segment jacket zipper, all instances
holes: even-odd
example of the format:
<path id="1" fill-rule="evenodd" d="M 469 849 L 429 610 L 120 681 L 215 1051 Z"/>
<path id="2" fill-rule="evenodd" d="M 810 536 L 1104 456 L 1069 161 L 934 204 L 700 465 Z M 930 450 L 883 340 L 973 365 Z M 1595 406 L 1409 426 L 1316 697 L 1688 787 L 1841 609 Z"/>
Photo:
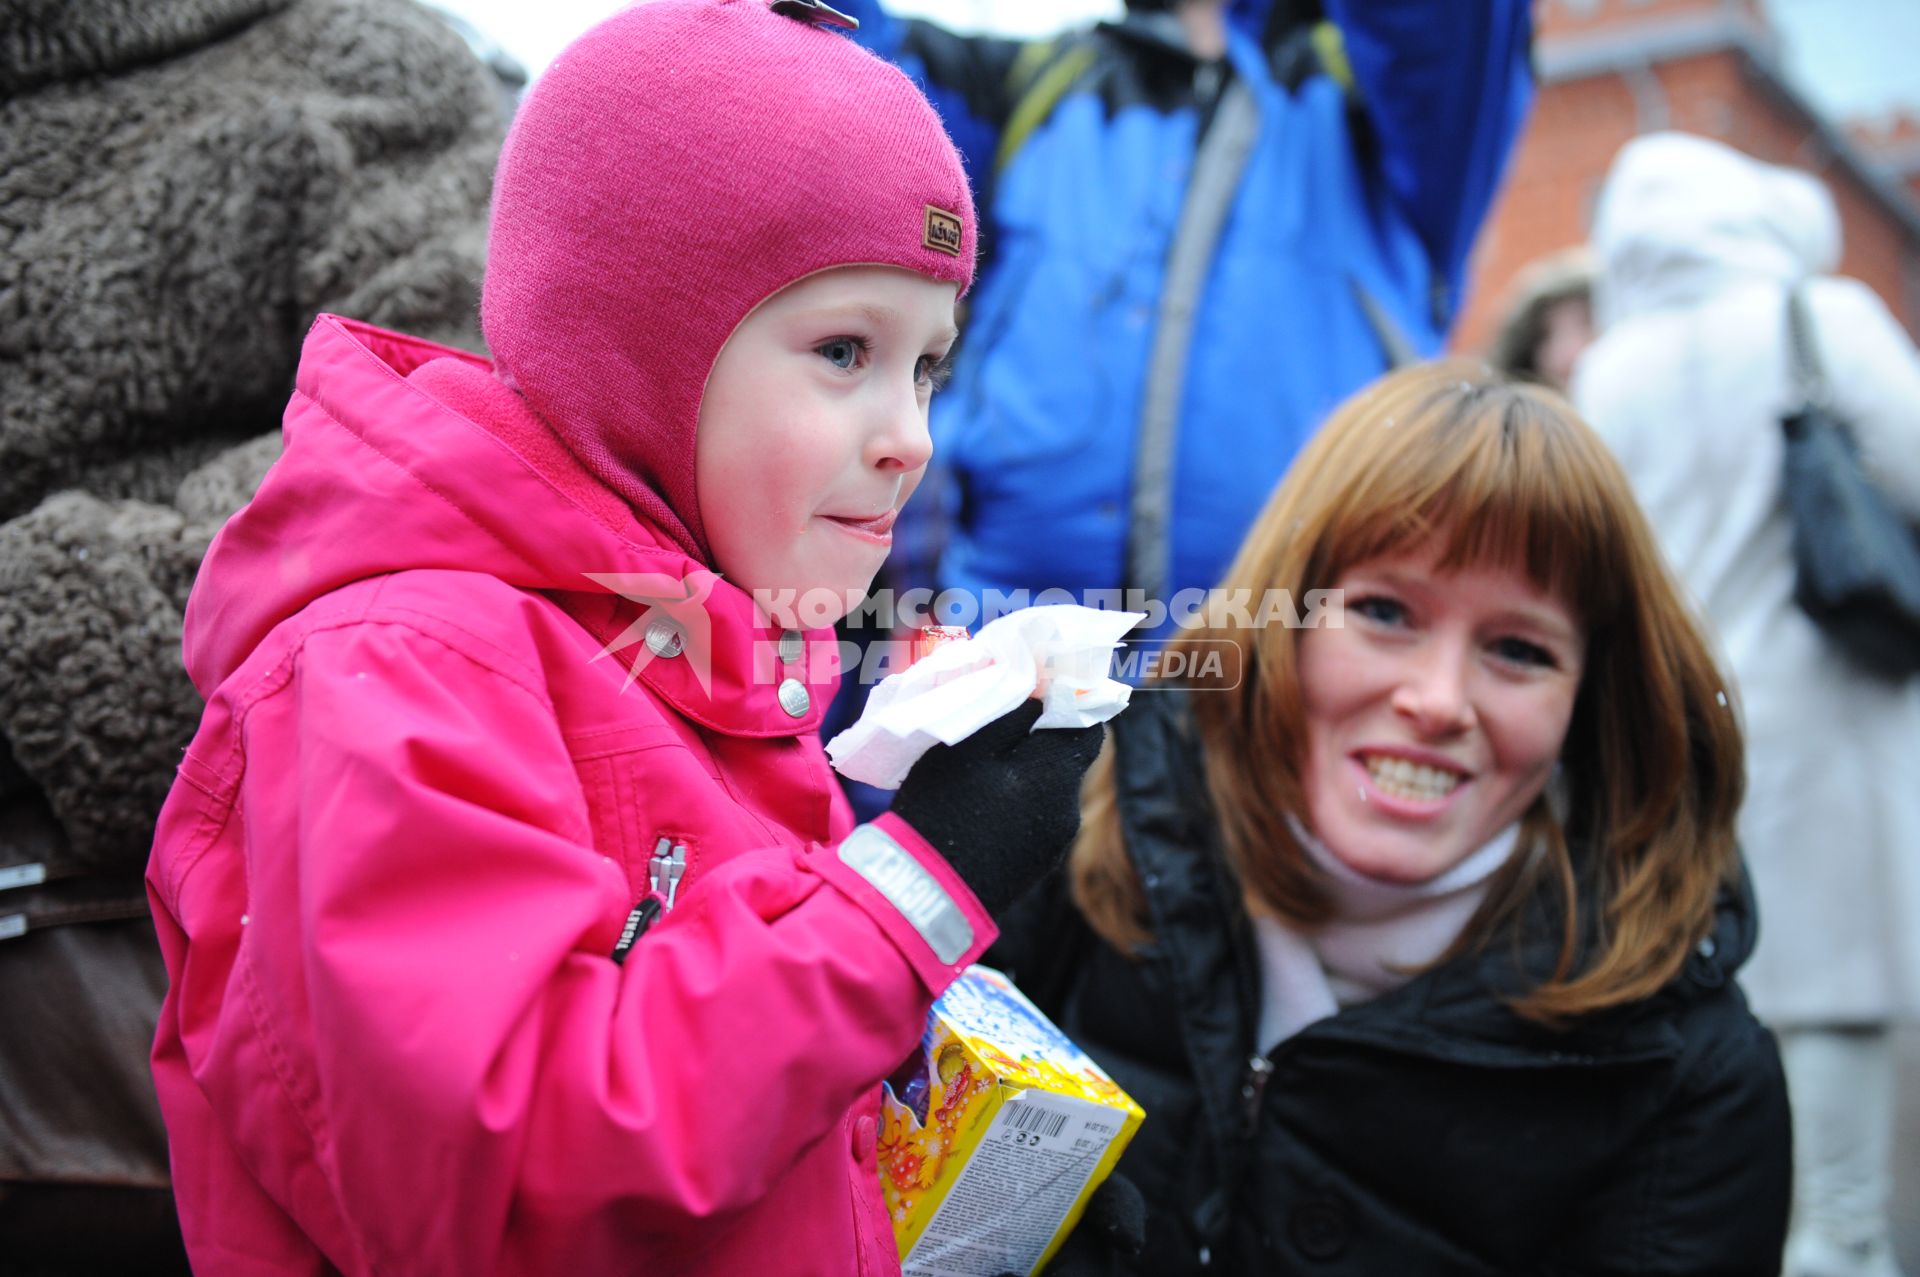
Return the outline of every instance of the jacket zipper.
<path id="1" fill-rule="evenodd" d="M 1256 1133 L 1263 1094 L 1274 1071 L 1274 1065 L 1270 1058 L 1256 1053 L 1248 1059 L 1240 1090 L 1242 1105 L 1243 1133 L 1250 1137 Z"/>
<path id="2" fill-rule="evenodd" d="M 652 892 L 662 897 L 664 910 L 670 910 L 674 906 L 678 885 L 686 869 L 687 846 L 683 843 L 675 843 L 671 837 L 663 836 L 657 841 L 650 864 L 649 882 Z"/>
<path id="3" fill-rule="evenodd" d="M 1241 1079 L 1239 1092 L 1242 1124 L 1241 1136 L 1226 1153 L 1229 1170 L 1226 1178 L 1202 1204 L 1195 1213 L 1193 1222 L 1203 1241 L 1197 1252 L 1198 1263 L 1202 1268 L 1211 1267 L 1213 1256 L 1211 1245 L 1225 1234 L 1228 1215 L 1227 1204 L 1238 1190 L 1236 1186 L 1244 1178 L 1246 1161 L 1252 1154 L 1252 1139 L 1256 1133 L 1262 1097 L 1274 1069 L 1272 1061 L 1265 1055 L 1256 1054 L 1248 1057 Z"/>
<path id="4" fill-rule="evenodd" d="M 617 966 L 622 964 L 633 947 L 663 913 L 672 909 L 680 880 L 686 871 L 686 845 L 663 836 L 657 843 L 649 865 L 649 889 L 630 911 L 611 957 Z"/>

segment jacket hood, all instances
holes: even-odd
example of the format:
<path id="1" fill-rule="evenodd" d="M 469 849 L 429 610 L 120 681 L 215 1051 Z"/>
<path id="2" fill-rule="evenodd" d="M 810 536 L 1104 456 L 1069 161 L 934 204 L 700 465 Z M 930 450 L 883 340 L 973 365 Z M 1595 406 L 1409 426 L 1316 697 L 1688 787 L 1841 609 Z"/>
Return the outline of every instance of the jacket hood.
<path id="1" fill-rule="evenodd" d="M 1786 284 L 1834 269 L 1840 252 L 1840 228 L 1833 200 L 1822 184 L 1804 173 L 1763 163 L 1719 143 L 1683 133 L 1657 133 L 1635 139 L 1619 152 L 1603 186 L 1592 236 L 1603 267 L 1596 289 L 1597 320 L 1602 329 L 1631 315 L 1695 302 L 1730 285 L 1763 280 Z"/>
<path id="2" fill-rule="evenodd" d="M 837 675 L 825 660 L 806 662 L 813 708 L 799 719 L 783 711 L 754 663 L 781 633 L 760 623 L 751 598 L 687 555 L 589 474 L 549 429 L 480 357 L 331 315 L 321 315 L 306 338 L 285 429 L 285 450 L 252 500 L 220 530 L 202 566 L 184 617 L 184 656 L 193 683 L 206 698 L 240 667 L 276 626 L 324 595 L 360 580 L 416 568 L 476 573 L 555 598 L 652 690 L 688 716 L 737 735 L 790 735 L 816 727 Z M 649 660 L 632 615 L 647 608 L 680 624 L 689 660 Z"/>

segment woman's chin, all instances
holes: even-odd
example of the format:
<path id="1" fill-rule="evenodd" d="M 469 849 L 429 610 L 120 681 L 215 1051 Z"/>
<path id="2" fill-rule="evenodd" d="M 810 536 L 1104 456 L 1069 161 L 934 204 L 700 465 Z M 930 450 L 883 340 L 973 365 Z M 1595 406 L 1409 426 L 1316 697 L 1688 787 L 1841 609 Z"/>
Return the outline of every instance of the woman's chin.
<path id="1" fill-rule="evenodd" d="M 1363 844 L 1345 849 L 1329 847 L 1343 866 L 1359 876 L 1382 884 L 1412 886 L 1431 881 L 1464 858 L 1464 854 L 1448 847 L 1428 846 L 1408 847 Z"/>

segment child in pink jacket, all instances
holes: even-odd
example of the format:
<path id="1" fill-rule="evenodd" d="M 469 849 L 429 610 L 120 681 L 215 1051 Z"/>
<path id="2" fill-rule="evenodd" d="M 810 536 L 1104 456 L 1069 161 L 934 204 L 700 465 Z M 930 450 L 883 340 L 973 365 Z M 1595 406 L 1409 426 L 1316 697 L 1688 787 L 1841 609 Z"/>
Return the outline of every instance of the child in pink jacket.
<path id="1" fill-rule="evenodd" d="M 932 111 L 904 76 L 813 21 L 817 9 L 762 0 L 657 0 L 615 16 L 562 54 L 524 103 L 499 164 L 482 319 L 495 363 L 328 315 L 313 325 L 285 420 L 285 455 L 211 548 L 186 616 L 185 660 L 208 705 L 161 818 L 147 881 L 171 977 L 153 1056 L 187 1243 L 197 1274 L 892 1274 L 900 1270 L 873 1163 L 878 1081 L 909 1054 L 931 1003 L 996 934 L 990 915 L 1048 868 L 1075 829 L 1077 786 L 1099 732 L 1029 732 L 1031 709 L 921 760 L 890 816 L 854 829 L 815 734 L 836 674 L 830 630 L 803 631 L 780 599 L 856 598 L 886 555 L 892 518 L 928 461 L 927 407 L 973 267 L 975 216 L 959 160 Z"/>

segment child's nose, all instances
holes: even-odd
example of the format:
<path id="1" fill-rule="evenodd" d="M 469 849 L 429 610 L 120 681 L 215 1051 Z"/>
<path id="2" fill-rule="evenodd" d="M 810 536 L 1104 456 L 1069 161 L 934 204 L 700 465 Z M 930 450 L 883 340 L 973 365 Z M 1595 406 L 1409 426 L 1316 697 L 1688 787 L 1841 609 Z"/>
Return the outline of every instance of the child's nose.
<path id="1" fill-rule="evenodd" d="M 869 437 L 867 456 L 870 465 L 886 472 L 911 473 L 926 465 L 932 454 L 932 445 L 928 425 L 928 408 L 914 387 L 909 386 L 906 394 L 894 393 L 889 395 L 880 410 L 876 427 Z"/>
<path id="2" fill-rule="evenodd" d="M 1471 728 L 1477 722 L 1469 683 L 1471 654 L 1464 643 L 1435 640 L 1407 657 L 1408 665 L 1393 694 L 1392 707 L 1424 736 L 1439 738 L 1456 735 Z"/>

